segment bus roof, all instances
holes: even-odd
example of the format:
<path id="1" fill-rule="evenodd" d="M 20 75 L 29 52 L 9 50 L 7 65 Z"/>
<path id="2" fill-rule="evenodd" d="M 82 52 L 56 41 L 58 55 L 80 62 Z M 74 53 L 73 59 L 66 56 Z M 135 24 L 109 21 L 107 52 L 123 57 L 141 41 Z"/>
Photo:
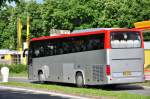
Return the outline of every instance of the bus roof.
<path id="1" fill-rule="evenodd" d="M 61 34 L 53 36 L 44 36 L 36 38 L 32 38 L 31 41 L 38 41 L 52 39 L 62 38 L 69 37 L 81 36 L 94 34 L 98 34 L 105 33 L 107 31 L 139 31 L 137 29 L 133 29 L 121 28 L 91 28 L 91 29 L 77 30 L 75 30 L 69 34 Z"/>

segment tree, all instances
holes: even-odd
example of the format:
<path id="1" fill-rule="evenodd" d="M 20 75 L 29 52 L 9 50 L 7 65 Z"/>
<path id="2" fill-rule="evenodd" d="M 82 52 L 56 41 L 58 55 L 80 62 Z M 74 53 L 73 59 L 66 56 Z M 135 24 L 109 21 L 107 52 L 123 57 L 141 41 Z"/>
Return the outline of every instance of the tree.
<path id="1" fill-rule="evenodd" d="M 13 44 L 15 43 L 12 43 L 16 40 L 13 40 L 17 37 L 14 37 L 14 35 L 16 27 L 15 20 L 13 16 L 13 8 L 11 7 L 6 7 L 6 9 L 5 10 L 1 10 L 0 13 L 1 11 L 0 16 L 0 31 L 1 29 L 0 34 L 1 34 L 0 37 L 1 38 L 0 41 L 1 42 L 0 45 L 2 48 L 10 48 L 14 49 L 15 46 Z"/>
<path id="2" fill-rule="evenodd" d="M 30 17 L 30 28 L 31 38 L 34 37 L 44 36 L 49 34 L 50 29 L 66 29 L 70 30 L 81 29 L 103 27 L 109 28 L 110 27 L 117 27 L 134 28 L 133 23 L 136 22 L 140 21 L 149 20 L 150 18 L 150 1 L 148 0 L 44 0 L 43 4 L 39 4 L 34 0 L 28 0 L 30 1 L 22 0 L 1 0 L 0 2 L 0 6 L 2 6 L 0 12 L 0 48 L 8 48 L 15 49 L 17 44 L 16 45 L 17 39 L 17 17 L 21 17 L 23 25 L 23 41 L 25 41 L 26 37 L 26 19 L 28 14 Z M 15 1 L 17 2 L 15 7 L 11 7 L 10 5 L 5 5 L 6 1 Z"/>

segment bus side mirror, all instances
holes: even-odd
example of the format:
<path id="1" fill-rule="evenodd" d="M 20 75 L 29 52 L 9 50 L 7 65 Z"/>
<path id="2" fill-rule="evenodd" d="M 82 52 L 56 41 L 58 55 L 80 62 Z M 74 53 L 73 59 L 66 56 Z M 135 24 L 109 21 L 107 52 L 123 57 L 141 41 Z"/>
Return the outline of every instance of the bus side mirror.
<path id="1" fill-rule="evenodd" d="M 28 49 L 25 49 L 23 52 L 23 57 L 25 57 L 28 53 Z"/>

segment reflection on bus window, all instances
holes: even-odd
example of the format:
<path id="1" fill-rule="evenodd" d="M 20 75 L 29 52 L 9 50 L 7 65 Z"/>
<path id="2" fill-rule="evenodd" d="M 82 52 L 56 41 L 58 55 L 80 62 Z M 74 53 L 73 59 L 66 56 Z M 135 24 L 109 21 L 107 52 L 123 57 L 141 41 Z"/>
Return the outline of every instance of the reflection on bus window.
<path id="1" fill-rule="evenodd" d="M 131 32 L 112 32 L 111 35 L 111 47 L 114 48 L 137 48 L 141 47 L 141 43 L 140 34 L 139 33 Z"/>
<path id="2" fill-rule="evenodd" d="M 36 49 L 35 52 L 35 56 L 39 56 L 40 52 L 39 49 Z"/>

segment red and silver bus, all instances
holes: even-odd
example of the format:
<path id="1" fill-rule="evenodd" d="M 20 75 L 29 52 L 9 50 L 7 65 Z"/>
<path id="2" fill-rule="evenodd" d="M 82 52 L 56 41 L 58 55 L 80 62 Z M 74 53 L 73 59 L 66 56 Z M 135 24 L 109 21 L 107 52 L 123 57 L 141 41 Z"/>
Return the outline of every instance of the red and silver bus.
<path id="1" fill-rule="evenodd" d="M 29 71 L 29 80 L 37 80 L 41 82 L 48 81 L 56 82 L 71 83 L 78 85 L 76 86 L 91 85 L 116 84 L 132 83 L 137 82 L 144 82 L 144 49 L 142 33 L 138 30 L 119 28 L 92 28 L 94 29 L 89 29 L 73 31 L 72 33 L 53 36 L 45 36 L 37 38 L 33 38 L 30 43 L 28 59 Z"/>

